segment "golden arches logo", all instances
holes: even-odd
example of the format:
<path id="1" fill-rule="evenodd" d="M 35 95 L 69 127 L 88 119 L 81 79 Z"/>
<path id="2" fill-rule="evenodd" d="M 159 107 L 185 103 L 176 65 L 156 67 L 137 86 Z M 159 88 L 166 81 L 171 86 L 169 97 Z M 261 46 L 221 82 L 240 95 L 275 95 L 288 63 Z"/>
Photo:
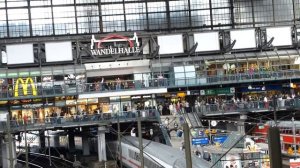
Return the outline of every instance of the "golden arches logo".
<path id="1" fill-rule="evenodd" d="M 28 95 L 28 84 L 30 84 L 32 90 L 32 94 L 33 96 L 37 96 L 37 90 L 34 84 L 34 82 L 32 78 L 28 77 L 24 83 L 24 80 L 22 78 L 18 78 L 15 84 L 14 92 L 14 96 L 17 97 L 19 96 L 19 85 L 21 82 L 21 86 L 23 87 L 21 87 L 23 90 L 23 95 L 26 96 Z"/>

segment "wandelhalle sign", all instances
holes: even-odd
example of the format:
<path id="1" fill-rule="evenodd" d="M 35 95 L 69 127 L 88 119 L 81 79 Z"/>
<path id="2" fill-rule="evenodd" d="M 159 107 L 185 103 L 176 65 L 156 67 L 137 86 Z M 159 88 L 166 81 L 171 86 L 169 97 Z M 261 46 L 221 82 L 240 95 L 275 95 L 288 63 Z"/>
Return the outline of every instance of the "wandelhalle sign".
<path id="1" fill-rule="evenodd" d="M 130 38 L 116 34 L 112 34 L 107 36 L 100 40 L 95 39 L 95 37 L 96 36 L 92 35 L 91 44 L 91 51 L 92 55 L 100 56 L 103 55 L 123 55 L 128 54 L 139 53 L 140 51 L 138 37 L 136 33 L 135 32 L 132 38 Z M 109 46 L 104 47 L 103 43 L 114 43 L 117 42 L 126 42 L 128 43 L 128 47 L 117 47 Z"/>

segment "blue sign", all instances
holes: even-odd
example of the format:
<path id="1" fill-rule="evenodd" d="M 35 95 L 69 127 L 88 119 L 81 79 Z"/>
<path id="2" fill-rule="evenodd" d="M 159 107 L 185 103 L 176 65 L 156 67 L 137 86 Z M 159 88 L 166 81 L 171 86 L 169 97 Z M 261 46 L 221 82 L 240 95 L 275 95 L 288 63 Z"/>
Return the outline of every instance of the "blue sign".
<path id="1" fill-rule="evenodd" d="M 213 142 L 214 142 L 217 143 L 215 142 L 222 143 L 227 139 L 227 136 L 214 136 L 213 138 Z"/>
<path id="2" fill-rule="evenodd" d="M 204 132 L 199 130 L 198 135 L 201 136 L 199 137 L 204 136 Z"/>
<path id="3" fill-rule="evenodd" d="M 207 137 L 202 137 L 200 138 L 192 138 L 192 145 L 205 145 L 209 143 L 209 138 Z"/>

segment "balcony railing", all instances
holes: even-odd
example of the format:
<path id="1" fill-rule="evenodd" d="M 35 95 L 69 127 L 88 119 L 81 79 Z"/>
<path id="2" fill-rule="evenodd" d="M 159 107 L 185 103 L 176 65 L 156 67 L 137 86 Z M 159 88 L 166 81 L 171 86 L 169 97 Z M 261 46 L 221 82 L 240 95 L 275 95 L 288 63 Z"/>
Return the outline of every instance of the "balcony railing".
<path id="1" fill-rule="evenodd" d="M 138 113 L 136 110 L 135 112 L 131 111 L 127 111 L 125 112 L 112 113 L 90 114 L 70 115 L 66 116 L 50 117 L 45 117 L 44 119 L 38 118 L 33 118 L 27 117 L 29 118 L 15 119 L 10 121 L 11 127 L 11 132 L 25 131 L 25 125 L 27 130 L 33 130 L 48 129 L 68 127 L 73 127 L 93 125 L 106 125 L 112 123 L 116 123 L 119 118 L 119 122 L 131 122 L 137 120 Z M 142 119 L 143 120 L 159 121 L 160 114 L 154 109 L 149 110 L 143 110 L 139 111 Z M 7 131 L 7 122 L 2 122 L 0 125 L 0 132 L 4 132 Z"/>
<path id="2" fill-rule="evenodd" d="M 156 78 L 150 78 L 142 80 L 125 80 L 105 82 L 86 83 L 80 82 L 67 83 L 61 82 L 50 82 L 29 84 L 7 85 L 2 84 L 0 88 L 1 90 L 0 95 L 0 99 L 4 100 L 7 99 L 43 97 L 76 95 L 80 94 L 100 92 L 108 92 L 130 90 L 136 90 L 153 88 L 172 87 L 195 86 L 203 86 L 215 84 L 224 84 L 233 83 L 252 82 L 259 81 L 291 79 L 300 78 L 300 70 L 283 70 L 281 71 L 264 71 L 251 74 L 249 73 L 228 74 L 224 75 L 215 75 L 211 76 L 207 75 L 197 75 L 194 77 L 187 77 L 186 73 L 191 73 L 198 74 L 195 72 L 187 72 L 183 74 L 179 73 L 173 74 L 165 74 L 168 78 L 164 77 Z M 184 76 L 181 78 L 174 78 L 174 76 Z"/>
<path id="3" fill-rule="evenodd" d="M 276 106 L 276 110 L 286 110 L 291 109 L 300 108 L 300 99 L 296 98 L 297 99 L 290 99 L 274 100 L 276 101 L 274 106 L 274 102 L 275 101 L 270 101 L 266 102 L 262 101 L 250 101 L 246 102 L 228 103 L 207 104 L 198 106 L 194 109 L 198 112 L 204 115 L 212 115 L 217 114 L 215 115 L 226 114 L 235 113 L 250 112 L 271 111 L 273 111 L 275 106 Z"/>
<path id="4" fill-rule="evenodd" d="M 34 118 L 26 118 L 12 119 L 10 122 L 11 130 L 12 132 L 25 131 L 25 125 L 27 130 L 34 130 L 49 129 L 69 127 L 73 127 L 93 125 L 106 125 L 112 123 L 116 123 L 119 118 L 119 122 L 131 122 L 136 121 L 138 113 L 137 111 L 127 111 L 125 112 L 112 113 L 90 114 L 78 114 L 71 115 L 54 117 Z M 233 103 L 215 104 L 211 104 L 201 105 L 195 108 L 197 113 L 201 113 L 204 115 L 220 115 L 232 113 L 252 112 L 269 111 L 274 111 L 274 102 L 272 101 L 265 102 L 261 101 L 250 101 L 248 102 Z M 276 110 L 287 110 L 300 109 L 300 98 L 296 98 L 294 99 L 290 99 L 276 100 Z M 151 109 L 149 110 L 140 110 L 142 120 L 150 121 L 160 121 L 160 115 L 156 109 Z M 7 126 L 7 122 L 0 122 L 0 132 L 6 132 L 8 127 Z"/>

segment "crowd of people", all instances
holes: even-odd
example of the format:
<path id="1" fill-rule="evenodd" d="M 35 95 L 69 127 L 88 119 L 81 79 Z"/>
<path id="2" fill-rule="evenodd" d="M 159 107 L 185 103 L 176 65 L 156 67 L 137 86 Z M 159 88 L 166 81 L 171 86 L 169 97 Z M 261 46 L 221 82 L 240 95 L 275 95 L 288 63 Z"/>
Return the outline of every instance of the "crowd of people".
<path id="1" fill-rule="evenodd" d="M 175 115 L 183 113 L 197 112 L 203 114 L 209 112 L 215 112 L 243 110 L 252 109 L 273 109 L 274 107 L 279 108 L 290 107 L 295 104 L 294 99 L 298 94 L 277 94 L 273 95 L 269 94 L 270 95 L 264 94 L 257 94 L 255 95 L 243 95 L 242 97 L 228 96 L 224 97 L 220 96 L 199 97 L 192 101 L 183 100 L 179 100 L 175 102 L 169 102 L 159 103 L 157 108 L 161 115 Z"/>
<path id="2" fill-rule="evenodd" d="M 131 111 L 127 111 L 116 113 L 103 113 L 101 109 L 102 108 L 98 108 L 93 111 L 93 113 L 89 113 L 85 110 L 79 110 L 75 113 L 61 111 L 57 110 L 57 111 L 46 112 L 46 115 L 44 119 L 39 118 L 31 117 L 33 116 L 27 114 L 23 114 L 22 117 L 17 117 L 17 115 L 13 115 L 11 118 L 12 125 L 17 127 L 19 126 L 37 124 L 62 124 L 66 122 L 79 122 L 92 121 L 109 120 L 113 120 L 118 118 L 122 119 L 127 118 L 136 118 L 138 112 L 140 112 L 141 116 L 144 117 L 155 117 L 156 115 L 156 110 L 151 108 L 142 110 Z"/>

